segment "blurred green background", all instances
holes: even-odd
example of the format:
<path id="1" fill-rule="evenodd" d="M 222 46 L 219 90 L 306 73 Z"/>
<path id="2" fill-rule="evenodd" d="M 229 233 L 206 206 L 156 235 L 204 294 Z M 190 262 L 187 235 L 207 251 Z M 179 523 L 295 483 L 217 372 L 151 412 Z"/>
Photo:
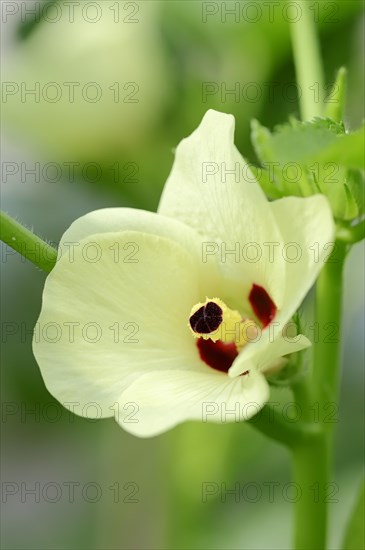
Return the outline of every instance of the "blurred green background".
<path id="1" fill-rule="evenodd" d="M 254 162 L 249 123 L 254 116 L 270 128 L 298 111 L 288 20 L 296 15 L 284 2 L 117 1 L 85 2 L 2 2 L 3 92 L 2 208 L 54 244 L 74 219 L 91 210 L 109 206 L 129 206 L 154 210 L 173 161 L 173 147 L 197 126 L 208 107 L 236 115 L 236 144 L 246 159 Z M 292 493 L 284 488 L 290 480 L 290 463 L 286 451 L 243 424 L 215 425 L 188 423 L 152 440 L 139 440 L 122 431 L 112 420 L 94 421 L 78 418 L 59 407 L 45 388 L 31 349 L 31 331 L 39 313 L 45 274 L 2 247 L 2 472 L 3 488 L 2 547 L 8 549 L 183 549 L 290 549 Z M 343 364 L 334 482 L 338 485 L 337 501 L 331 505 L 331 549 L 340 548 L 340 536 L 355 498 L 363 466 L 364 250 L 357 244 L 348 259 L 346 275 Z M 359 126 L 364 116 L 363 3 L 359 0 L 320 1 L 311 3 L 319 27 L 327 84 L 333 82 L 336 69 L 344 64 L 349 71 L 346 125 L 352 129 Z M 238 485 L 241 497 L 230 495 L 222 502 L 221 484 L 229 490 Z M 212 483 L 218 494 L 202 499 L 203 483 Z M 289 397 L 283 391 L 275 390 L 271 398 L 277 402 Z M 270 482 L 276 487 L 273 499 L 269 490 Z"/>

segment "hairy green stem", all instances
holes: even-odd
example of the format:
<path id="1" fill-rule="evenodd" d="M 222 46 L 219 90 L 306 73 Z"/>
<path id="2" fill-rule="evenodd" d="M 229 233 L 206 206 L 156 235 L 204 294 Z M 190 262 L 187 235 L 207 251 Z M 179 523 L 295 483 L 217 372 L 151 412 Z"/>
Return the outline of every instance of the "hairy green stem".
<path id="1" fill-rule="evenodd" d="M 324 102 L 323 103 L 324 87 L 324 83 L 323 70 L 321 61 L 320 48 L 314 22 L 314 14 L 311 10 L 309 0 L 300 0 L 296 3 L 300 8 L 300 17 L 298 21 L 291 23 L 291 34 L 297 81 L 300 91 L 300 108 L 302 120 L 309 120 L 315 117 L 323 116 Z"/>
<path id="2" fill-rule="evenodd" d="M 0 211 L 1 229 L 1 240 L 20 254 L 32 262 L 37 266 L 48 273 L 53 269 L 57 259 L 57 250 L 5 213 Z"/>

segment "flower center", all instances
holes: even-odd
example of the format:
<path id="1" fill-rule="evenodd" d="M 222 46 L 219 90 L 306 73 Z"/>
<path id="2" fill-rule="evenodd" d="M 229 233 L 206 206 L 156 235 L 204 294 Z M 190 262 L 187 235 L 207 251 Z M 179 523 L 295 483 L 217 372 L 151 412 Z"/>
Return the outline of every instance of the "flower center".
<path id="1" fill-rule="evenodd" d="M 249 342 L 256 341 L 259 334 L 260 328 L 254 320 L 244 317 L 236 310 L 232 310 L 219 298 L 206 298 L 206 302 L 196 304 L 191 311 L 189 319 L 189 327 L 193 335 L 197 340 L 197 347 L 201 358 L 206 364 L 215 369 L 223 372 L 227 372 L 240 351 Z M 265 289 L 254 283 L 248 297 L 253 312 L 261 324 L 263 329 L 269 325 L 276 315 L 277 307 Z"/>
<path id="2" fill-rule="evenodd" d="M 214 342 L 220 340 L 225 343 L 230 343 L 234 342 L 238 348 L 242 348 L 246 344 L 248 340 L 246 332 L 248 328 L 248 323 L 251 327 L 255 321 L 242 318 L 240 313 L 227 307 L 223 301 L 217 298 L 208 299 L 208 297 L 205 302 L 196 304 L 191 311 L 189 319 L 189 326 L 194 337 L 198 338 L 200 337 L 206 340 L 210 339 Z"/>
<path id="3" fill-rule="evenodd" d="M 194 337 L 198 339 L 197 344 L 198 349 L 201 359 L 207 364 L 213 368 L 220 371 L 227 372 L 240 351 L 244 346 L 248 342 L 256 337 L 258 328 L 253 320 L 242 317 L 238 311 L 229 309 L 223 301 L 217 298 L 208 299 L 208 297 L 205 302 L 196 304 L 192 309 L 189 319 L 189 327 Z"/>
<path id="4" fill-rule="evenodd" d="M 217 303 L 213 301 L 209 301 L 197 309 L 191 316 L 189 320 L 191 328 L 195 334 L 208 334 L 212 333 L 218 329 L 221 324 L 223 320 L 223 311 Z"/>

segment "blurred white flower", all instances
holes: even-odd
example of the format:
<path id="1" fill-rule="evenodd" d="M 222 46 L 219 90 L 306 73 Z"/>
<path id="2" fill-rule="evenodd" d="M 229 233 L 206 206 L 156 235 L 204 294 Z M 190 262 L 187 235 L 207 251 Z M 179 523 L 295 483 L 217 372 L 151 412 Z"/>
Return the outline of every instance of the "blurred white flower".
<path id="1" fill-rule="evenodd" d="M 46 280 L 42 308 L 34 338 L 33 349 L 48 389 L 59 401 L 79 415 L 101 417 L 114 416 L 127 431 L 139 436 L 156 435 L 186 420 L 209 420 L 217 422 L 246 419 L 256 413 L 270 397 L 265 371 L 278 365 L 280 358 L 311 345 L 303 335 L 289 336 L 286 327 L 318 275 L 334 233 L 334 225 L 327 199 L 320 194 L 306 199 L 291 197 L 269 203 L 233 143 L 234 117 L 209 110 L 198 128 L 177 147 L 175 161 L 162 196 L 158 213 L 122 208 L 95 211 L 75 221 L 62 237 L 57 264 Z"/>
<path id="2" fill-rule="evenodd" d="M 110 0 L 99 2 L 89 2 L 82 0 L 73 6 L 63 3 L 56 3 L 42 11 L 40 1 L 28 12 L 37 8 L 44 17 L 29 36 L 13 48 L 4 75 L 3 97 L 4 103 L 3 115 L 9 130 L 20 137 L 31 136 L 32 144 L 39 147 L 44 154 L 57 161 L 115 161 L 120 158 L 121 152 L 132 150 L 136 145 L 149 140 L 159 122 L 170 94 L 165 55 L 158 28 L 160 4 L 155 2 L 125 2 Z M 30 14 L 22 17 L 27 21 L 31 20 Z M 25 6 L 20 5 L 19 14 L 25 10 Z"/>

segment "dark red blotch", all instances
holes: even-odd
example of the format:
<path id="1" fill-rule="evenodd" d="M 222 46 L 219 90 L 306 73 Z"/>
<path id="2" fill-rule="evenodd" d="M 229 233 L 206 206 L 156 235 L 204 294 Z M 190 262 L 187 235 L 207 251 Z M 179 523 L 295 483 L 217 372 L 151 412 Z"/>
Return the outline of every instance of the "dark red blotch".
<path id="1" fill-rule="evenodd" d="M 238 353 L 235 343 L 225 343 L 220 340 L 214 342 L 210 339 L 198 338 L 197 345 L 199 351 L 200 357 L 206 364 L 216 370 L 227 373 Z"/>
<path id="2" fill-rule="evenodd" d="M 263 328 L 269 325 L 274 318 L 277 311 L 277 307 L 265 289 L 259 285 L 253 284 L 252 288 L 249 295 L 249 301 L 254 312 L 256 316 L 262 324 Z"/>

